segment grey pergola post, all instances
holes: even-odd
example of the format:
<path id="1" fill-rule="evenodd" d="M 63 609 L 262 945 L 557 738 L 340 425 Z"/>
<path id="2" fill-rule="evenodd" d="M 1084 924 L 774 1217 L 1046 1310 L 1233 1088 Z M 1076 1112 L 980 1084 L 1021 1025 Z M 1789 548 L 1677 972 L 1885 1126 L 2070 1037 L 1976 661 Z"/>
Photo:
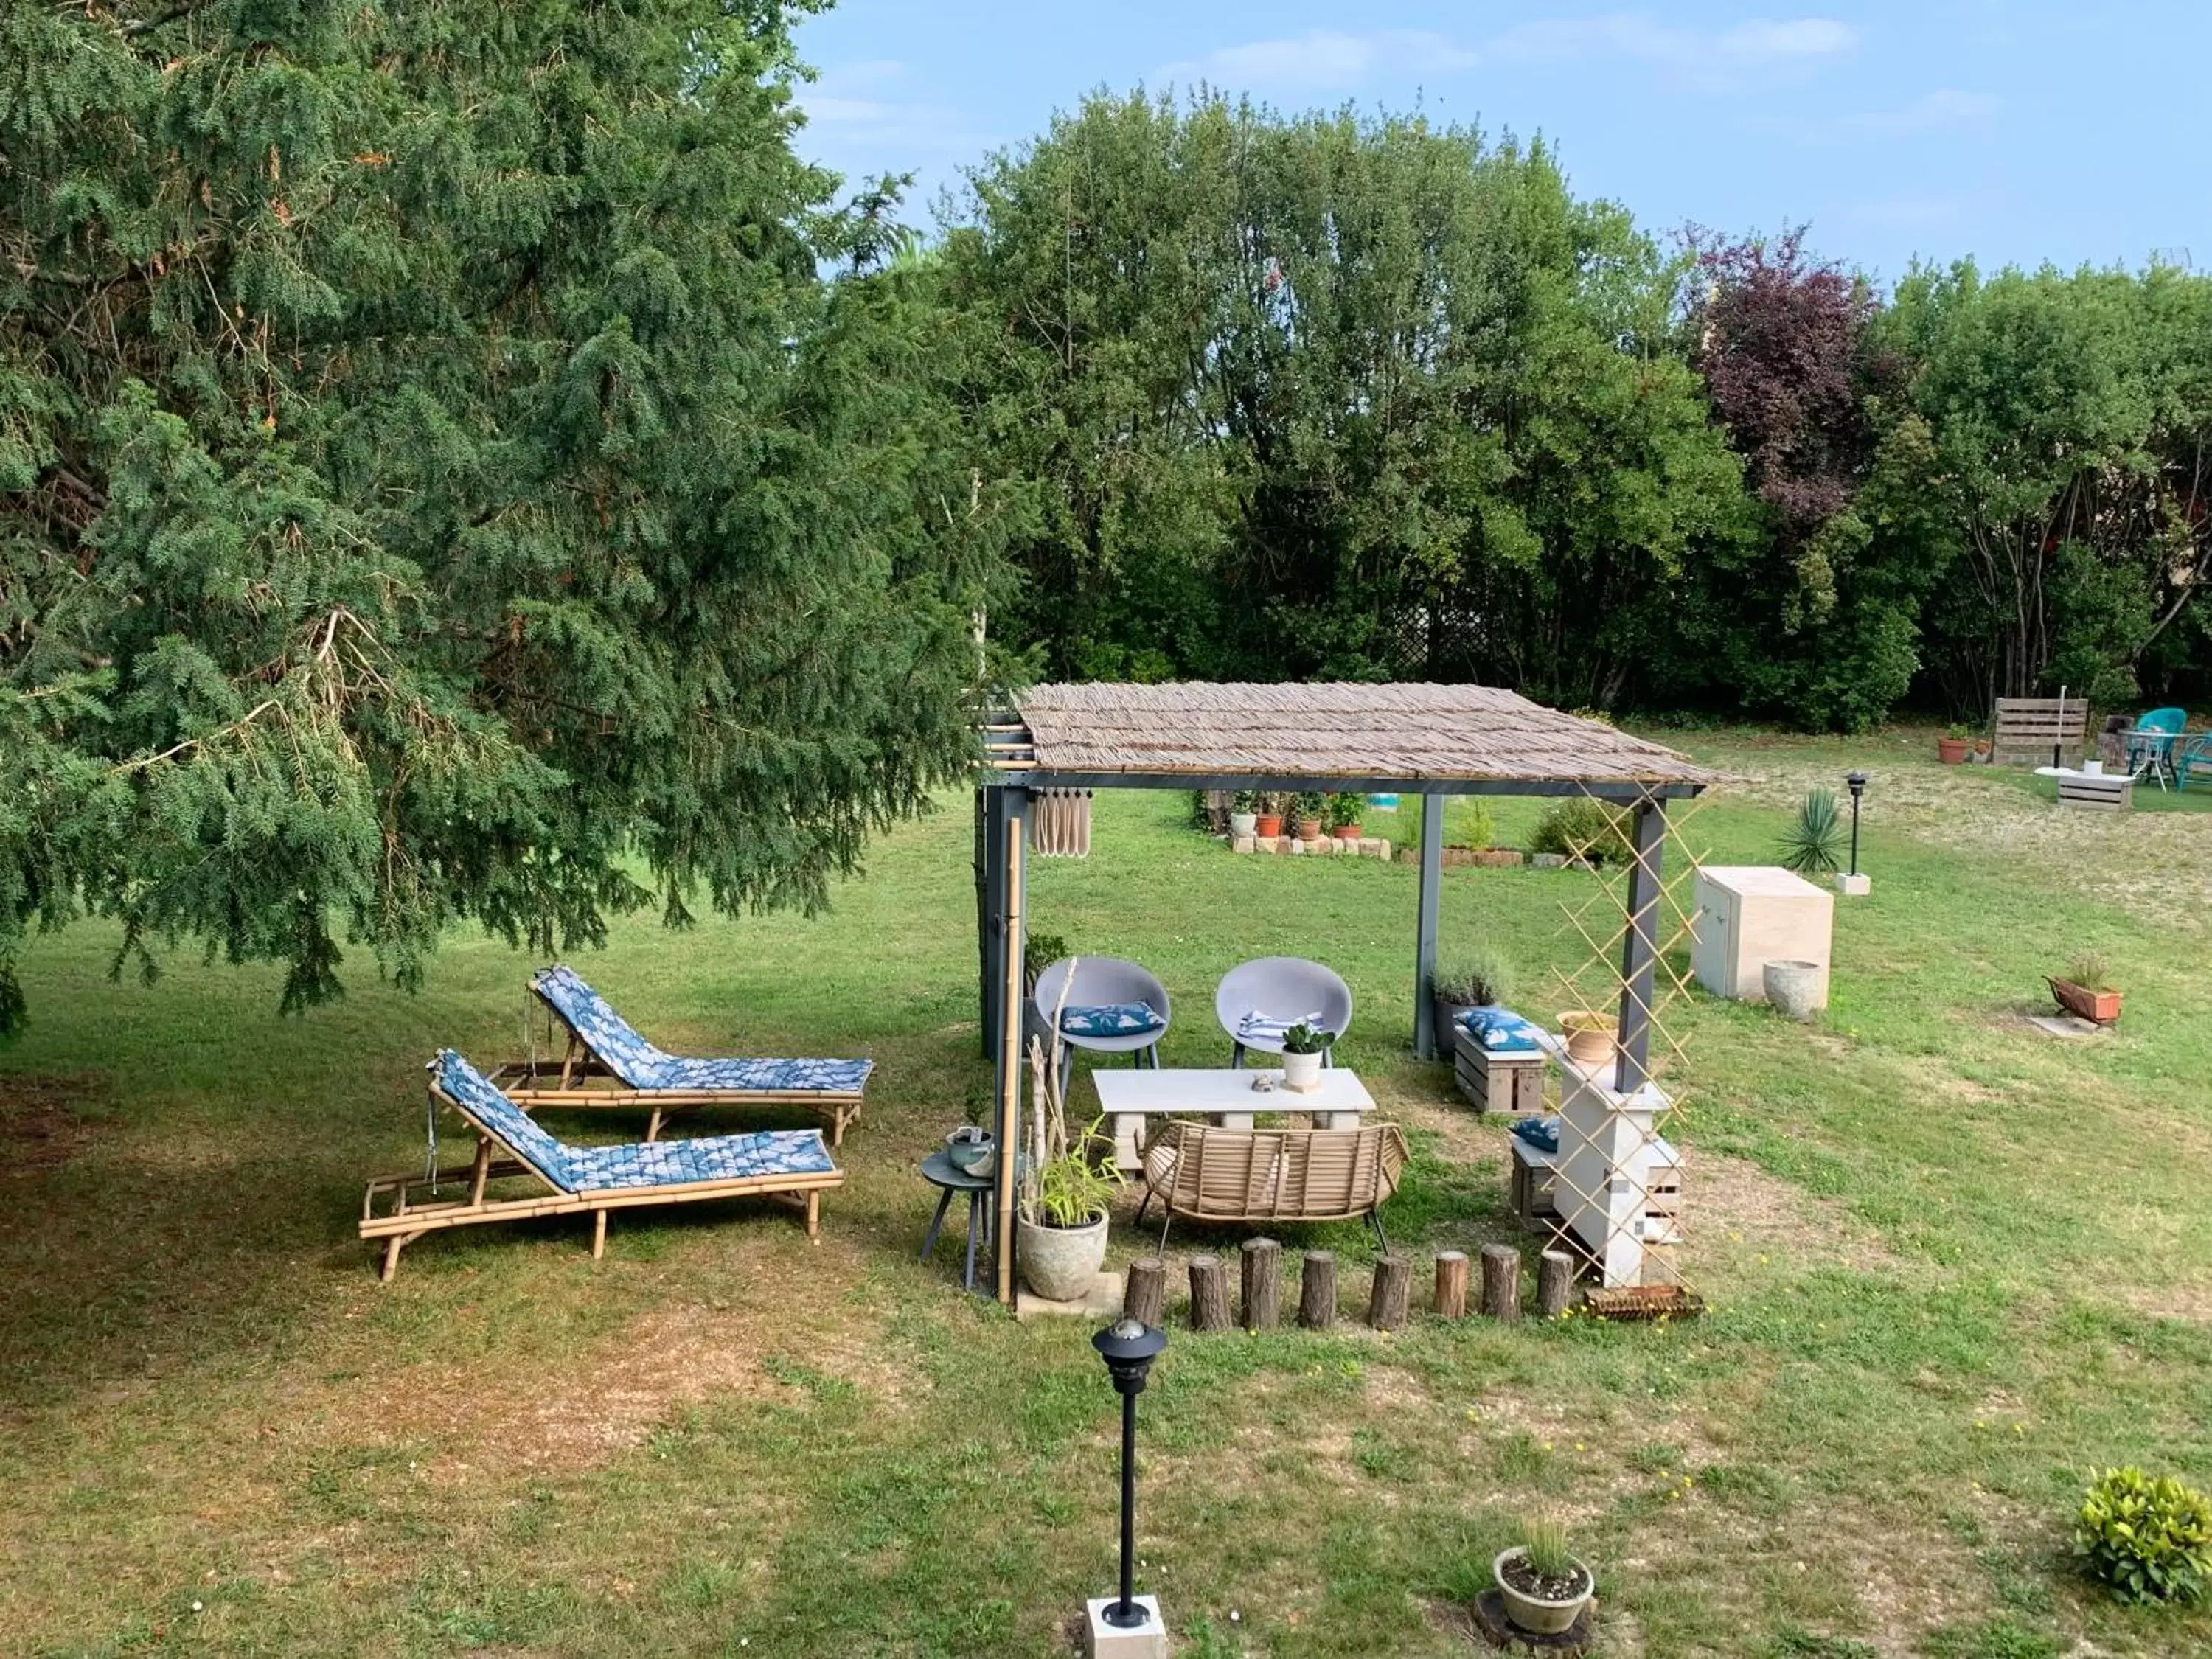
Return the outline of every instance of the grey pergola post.
<path id="1" fill-rule="evenodd" d="M 1413 1048 L 1417 1059 L 1435 1059 L 1439 1034 L 1435 1031 L 1433 988 L 1436 976 L 1440 915 L 1440 893 L 1446 795 L 1425 793 L 1422 798 L 1423 811 L 1420 842 Z"/>
<path id="2" fill-rule="evenodd" d="M 1659 906 L 1661 900 L 1667 805 L 1663 798 L 1647 794 L 1633 808 L 1632 838 L 1635 858 L 1630 874 L 1626 931 L 1621 966 L 1621 992 L 1618 1012 L 1619 1046 L 1615 1087 L 1622 1092 L 1632 1091 L 1648 1079 L 1650 1032 L 1655 994 Z"/>
<path id="3" fill-rule="evenodd" d="M 994 1070 L 992 1124 L 1000 1151 L 993 1193 L 994 1289 L 1000 1300 L 1012 1304 L 1016 1267 L 1014 1227 L 1024 1018 L 1020 1001 L 1026 922 L 1026 820 L 1030 797 L 1027 787 L 996 785 L 983 789 L 982 823 L 985 890 L 981 1012 Z"/>

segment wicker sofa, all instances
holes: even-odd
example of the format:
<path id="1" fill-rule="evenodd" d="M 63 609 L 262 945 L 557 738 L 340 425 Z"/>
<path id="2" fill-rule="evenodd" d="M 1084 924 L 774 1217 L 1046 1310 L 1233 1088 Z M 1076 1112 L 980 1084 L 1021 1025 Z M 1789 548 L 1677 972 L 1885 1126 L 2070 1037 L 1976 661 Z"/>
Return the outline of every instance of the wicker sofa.
<path id="1" fill-rule="evenodd" d="M 1156 1126 L 1142 1147 L 1140 1160 L 1144 1194 L 1138 1218 L 1140 1225 L 1156 1198 L 1164 1207 L 1162 1242 L 1175 1218 L 1208 1223 L 1311 1222 L 1364 1218 L 1387 1248 L 1379 1213 L 1380 1205 L 1395 1191 L 1407 1160 L 1407 1145 L 1400 1126 L 1383 1122 L 1352 1129 L 1228 1128 L 1185 1120 L 1170 1120 Z"/>

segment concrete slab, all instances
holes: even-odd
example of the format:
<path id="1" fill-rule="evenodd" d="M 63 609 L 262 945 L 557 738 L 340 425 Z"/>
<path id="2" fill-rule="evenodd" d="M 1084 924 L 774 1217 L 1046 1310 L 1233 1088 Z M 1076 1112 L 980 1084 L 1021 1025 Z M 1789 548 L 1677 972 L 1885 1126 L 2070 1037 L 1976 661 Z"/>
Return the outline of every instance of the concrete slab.
<path id="1" fill-rule="evenodd" d="M 1106 1622 L 1103 1610 L 1117 1604 L 1117 1597 L 1099 1598 L 1088 1601 L 1085 1650 L 1087 1659 L 1166 1659 L 1169 1650 L 1165 1628 L 1156 1596 L 1134 1595 L 1133 1603 L 1146 1613 L 1146 1622 L 1135 1627 L 1121 1627 Z"/>
<path id="2" fill-rule="evenodd" d="M 2098 1037 L 2107 1034 L 2107 1028 L 2069 1013 L 2033 1014 L 2025 1016 L 2028 1024 L 2052 1036 L 2075 1041 Z"/>
<path id="3" fill-rule="evenodd" d="M 1100 1324 L 1119 1317 L 1123 1304 L 1124 1280 L 1122 1273 L 1103 1269 L 1095 1278 L 1090 1289 L 1082 1297 L 1068 1301 L 1048 1300 L 1023 1287 L 1018 1289 L 1016 1316 L 1018 1319 L 1058 1315 L 1081 1316 Z"/>

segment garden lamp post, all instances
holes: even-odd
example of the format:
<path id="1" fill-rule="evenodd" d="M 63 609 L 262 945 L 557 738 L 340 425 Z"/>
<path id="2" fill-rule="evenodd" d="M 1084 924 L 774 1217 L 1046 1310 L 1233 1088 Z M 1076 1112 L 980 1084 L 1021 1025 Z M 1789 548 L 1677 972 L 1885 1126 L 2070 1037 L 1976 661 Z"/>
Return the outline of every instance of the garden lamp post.
<path id="1" fill-rule="evenodd" d="M 1090 1602 L 1088 1650 L 1092 1659 L 1119 1659 L 1119 1656 L 1164 1655 L 1165 1633 L 1155 1597 L 1133 1595 L 1137 1395 L 1144 1390 L 1152 1364 L 1167 1345 L 1165 1332 L 1126 1316 L 1093 1336 L 1092 1344 L 1108 1367 L 1122 1406 L 1119 1596 Z"/>
<path id="2" fill-rule="evenodd" d="M 1845 780 L 1851 800 L 1851 830 L 1849 872 L 1855 877 L 1858 873 L 1857 862 L 1859 842 L 1860 804 L 1868 781 L 1865 773 L 1854 771 Z"/>

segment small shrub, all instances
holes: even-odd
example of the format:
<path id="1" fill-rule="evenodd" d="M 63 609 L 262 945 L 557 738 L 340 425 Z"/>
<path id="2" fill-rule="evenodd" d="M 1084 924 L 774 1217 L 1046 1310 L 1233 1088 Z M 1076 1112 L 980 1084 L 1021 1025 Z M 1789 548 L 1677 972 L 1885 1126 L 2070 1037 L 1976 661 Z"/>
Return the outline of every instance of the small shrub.
<path id="1" fill-rule="evenodd" d="M 1829 874 L 1841 868 L 1844 835 L 1835 793 L 1823 787 L 1811 792 L 1804 799 L 1795 821 L 1781 837 L 1782 861 L 1786 867 L 1804 877 Z"/>
<path id="2" fill-rule="evenodd" d="M 1231 811 L 1235 812 L 1256 814 L 1263 809 L 1261 804 L 1266 798 L 1262 792 L 1249 790 L 1235 791 L 1231 799 Z"/>
<path id="3" fill-rule="evenodd" d="M 1030 933 L 1024 940 L 1024 971 L 1031 983 L 1045 969 L 1069 954 L 1065 937 L 1049 933 Z"/>
<path id="4" fill-rule="evenodd" d="M 2112 988 L 2109 982 L 2110 964 L 2103 953 L 2086 950 L 2074 957 L 2069 967 L 2068 976 L 2075 984 L 2092 992 L 2103 992 Z"/>
<path id="5" fill-rule="evenodd" d="M 1320 792 L 1308 791 L 1297 793 L 1291 799 L 1293 816 L 1297 822 L 1318 823 L 1322 820 L 1324 811 L 1324 797 Z"/>
<path id="6" fill-rule="evenodd" d="M 1626 816 L 1593 798 L 1578 797 L 1562 799 L 1546 812 L 1531 839 L 1530 852 L 1587 858 L 1595 861 L 1609 860 L 1627 860 L 1633 856 L 1625 825 Z"/>
<path id="7" fill-rule="evenodd" d="M 2203 1599 L 2212 1567 L 2212 1499 L 2171 1477 L 2151 1478 L 2133 1466 L 2106 1470 L 2087 1488 L 2076 1523 L 2073 1547 L 2091 1576 L 2106 1584 L 2121 1601 L 2142 1603 L 2195 1602 Z"/>
<path id="8" fill-rule="evenodd" d="M 1435 994 L 1448 1002 L 1458 1005 L 1479 1006 L 1508 1003 L 1513 993 L 1511 969 L 1498 956 L 1488 952 L 1473 954 L 1455 961 L 1439 973 L 1435 981 Z"/>
<path id="9" fill-rule="evenodd" d="M 1324 815 L 1324 827 L 1332 835 L 1350 827 L 1359 824 L 1365 796 L 1357 793 L 1335 793 L 1327 796 Z"/>
<path id="10" fill-rule="evenodd" d="M 1462 844 L 1479 849 L 1488 848 L 1496 844 L 1496 831 L 1494 814 L 1488 801 L 1478 797 L 1468 799 L 1458 807 L 1457 821 Z"/>
<path id="11" fill-rule="evenodd" d="M 1283 1048 L 1285 1053 L 1303 1055 L 1324 1053 L 1333 1040 L 1330 1033 L 1301 1022 L 1290 1027 L 1284 1036 Z"/>

